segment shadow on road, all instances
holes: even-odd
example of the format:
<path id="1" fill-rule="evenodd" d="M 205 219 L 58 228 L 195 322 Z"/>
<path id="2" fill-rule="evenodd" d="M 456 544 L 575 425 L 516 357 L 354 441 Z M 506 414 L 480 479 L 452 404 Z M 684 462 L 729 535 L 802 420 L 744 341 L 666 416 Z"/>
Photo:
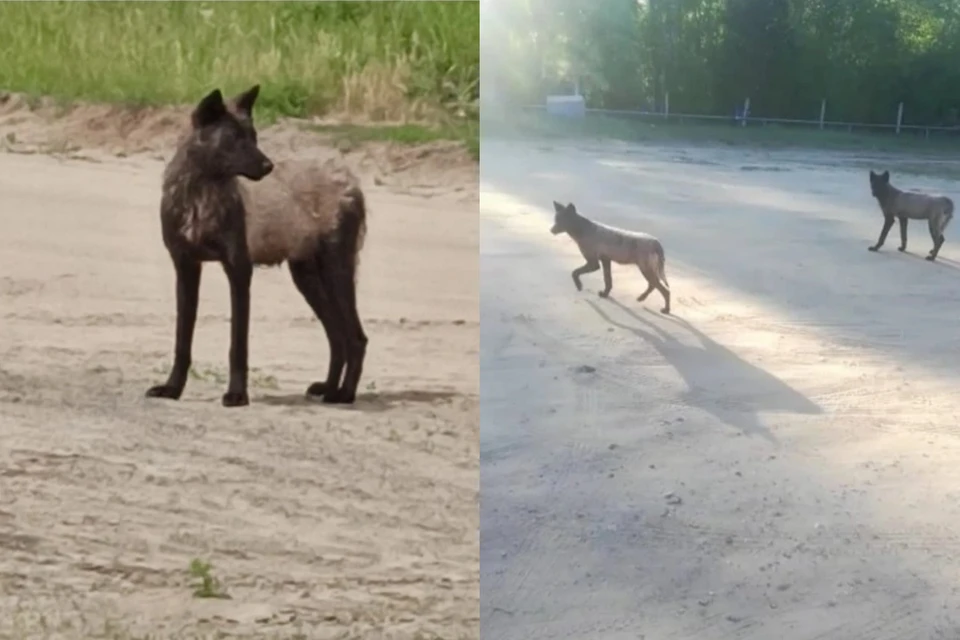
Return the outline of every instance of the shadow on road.
<path id="1" fill-rule="evenodd" d="M 740 430 L 747 435 L 758 435 L 775 444 L 777 440 L 761 422 L 759 412 L 787 412 L 801 414 L 822 414 L 822 410 L 817 404 L 773 375 L 741 358 L 729 349 L 713 340 L 685 321 L 675 317 L 660 316 L 681 326 L 695 336 L 699 345 L 690 345 L 662 328 L 654 321 L 643 317 L 611 297 L 606 300 L 617 306 L 631 318 L 630 324 L 616 320 L 605 310 L 603 301 L 587 300 L 587 304 L 608 324 L 632 333 L 651 345 L 682 377 L 688 389 L 683 397 L 684 401 L 713 415 L 723 422 Z M 730 396 L 725 390 L 732 389 L 749 389 L 749 396 L 739 391 Z"/>

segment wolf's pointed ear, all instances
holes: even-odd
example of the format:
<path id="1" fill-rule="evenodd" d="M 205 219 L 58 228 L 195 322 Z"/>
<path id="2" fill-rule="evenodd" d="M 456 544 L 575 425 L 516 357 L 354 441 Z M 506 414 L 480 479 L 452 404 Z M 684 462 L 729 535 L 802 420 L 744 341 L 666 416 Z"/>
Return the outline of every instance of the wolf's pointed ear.
<path id="1" fill-rule="evenodd" d="M 555 211 L 560 212 L 564 210 L 564 209 L 563 205 L 558 202 L 554 200 L 553 202 L 554 208 L 555 206 Z"/>
<path id="2" fill-rule="evenodd" d="M 888 183 L 890 176 L 889 170 L 886 170 L 882 175 L 883 180 Z"/>
<path id="3" fill-rule="evenodd" d="M 252 117 L 252 109 L 258 97 L 261 85 L 257 84 L 246 91 L 234 97 L 232 101 L 234 106 L 239 113 L 248 117 Z"/>
<path id="4" fill-rule="evenodd" d="M 877 177 L 877 174 L 872 170 L 870 170 L 870 178 L 873 179 Z"/>
<path id="5" fill-rule="evenodd" d="M 566 207 L 567 211 L 570 212 L 574 213 L 576 212 L 576 208 L 574 204 L 572 202 L 568 202 L 567 206 Z"/>
<path id="6" fill-rule="evenodd" d="M 226 114 L 226 109 L 220 89 L 216 89 L 202 99 L 192 113 L 191 117 L 191 121 L 194 128 L 198 129 L 216 122 Z"/>

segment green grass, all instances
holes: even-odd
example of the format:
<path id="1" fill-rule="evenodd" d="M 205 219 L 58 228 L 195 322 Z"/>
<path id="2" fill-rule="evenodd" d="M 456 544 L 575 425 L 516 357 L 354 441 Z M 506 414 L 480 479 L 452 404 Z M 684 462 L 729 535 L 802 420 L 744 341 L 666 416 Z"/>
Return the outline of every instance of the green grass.
<path id="1" fill-rule="evenodd" d="M 479 75 L 479 2 L 60 2 L 0 2 L 0 89 L 64 99 L 142 105 L 192 104 L 216 86 L 231 95 L 259 82 L 263 86 L 257 108 L 263 118 L 339 113 L 360 121 L 417 122 L 440 125 L 446 130 L 464 128 L 478 119 Z"/>
<path id="2" fill-rule="evenodd" d="M 523 136 L 548 139 L 576 138 L 611 139 L 633 142 L 667 144 L 671 143 L 708 144 L 762 148 L 799 148 L 883 152 L 904 152 L 939 154 L 956 154 L 960 149 L 960 136 L 947 137 L 932 131 L 928 139 L 912 131 L 904 131 L 898 136 L 892 131 L 881 132 L 836 130 L 822 130 L 812 127 L 750 124 L 746 127 L 739 127 L 729 123 L 694 121 L 659 121 L 653 116 L 641 119 L 590 114 L 584 119 L 579 120 L 551 117 L 541 112 L 521 113 L 507 121 L 489 121 L 485 118 L 482 125 L 482 137 Z"/>
<path id="3" fill-rule="evenodd" d="M 472 158 L 478 161 L 480 152 L 479 125 L 473 121 L 446 126 L 434 127 L 415 124 L 375 126 L 339 125 L 310 125 L 310 129 L 330 135 L 335 142 L 355 145 L 372 141 L 394 142 L 400 144 L 417 145 L 442 140 L 455 140 L 463 142 Z"/>
<path id="4" fill-rule="evenodd" d="M 193 595 L 198 598 L 217 599 L 230 599 L 230 596 L 223 590 L 220 581 L 212 573 L 212 565 L 196 558 L 191 561 L 189 568 L 190 575 L 201 582 L 194 585 Z"/>

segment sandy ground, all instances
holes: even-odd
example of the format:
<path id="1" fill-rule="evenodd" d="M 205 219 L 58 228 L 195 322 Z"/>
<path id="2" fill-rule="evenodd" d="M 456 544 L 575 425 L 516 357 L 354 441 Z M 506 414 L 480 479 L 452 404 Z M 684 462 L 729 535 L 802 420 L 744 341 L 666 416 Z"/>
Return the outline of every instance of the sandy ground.
<path id="1" fill-rule="evenodd" d="M 880 254 L 865 250 L 878 236 L 882 220 L 868 189 L 867 159 L 833 154 L 593 145 L 588 148 L 484 140 L 481 173 L 481 622 L 483 640 L 551 638 L 881 640 L 960 638 L 960 426 L 960 364 L 960 229 L 949 229 L 939 264 L 922 260 L 931 245 L 925 224 L 911 223 L 909 254 L 898 254 L 896 228 Z M 585 290 L 577 294 L 568 272 L 583 263 L 571 239 L 549 235 L 553 199 L 575 202 L 588 217 L 657 234 L 665 244 L 675 317 L 661 316 L 658 294 L 638 304 L 645 283 L 634 268 L 614 267 L 613 300 L 600 300 L 601 274 L 584 276 Z M 960 194 L 957 183 L 893 174 L 893 184 Z"/>
<path id="2" fill-rule="evenodd" d="M 429 197 L 406 194 L 364 174 L 371 219 L 360 270 L 359 304 L 370 342 L 360 397 L 355 407 L 330 407 L 304 400 L 304 389 L 327 369 L 326 338 L 283 268 L 255 272 L 251 337 L 251 406 L 224 410 L 229 332 L 229 296 L 226 281 L 216 264 L 205 268 L 194 354 L 194 373 L 181 402 L 143 399 L 145 389 L 164 379 L 172 357 L 175 315 L 174 274 L 159 236 L 158 202 L 162 162 L 143 156 L 84 160 L 0 153 L 0 585 L 0 638 L 187 637 L 301 638 L 478 638 L 478 346 L 476 178 L 427 189 Z M 208 561 L 229 599 L 198 599 L 188 568 L 193 559 Z"/>

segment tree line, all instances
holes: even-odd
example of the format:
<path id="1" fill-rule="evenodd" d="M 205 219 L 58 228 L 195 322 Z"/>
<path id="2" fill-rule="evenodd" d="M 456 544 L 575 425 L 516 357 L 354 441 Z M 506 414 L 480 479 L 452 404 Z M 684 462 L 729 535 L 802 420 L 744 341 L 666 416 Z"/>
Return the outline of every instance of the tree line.
<path id="1" fill-rule="evenodd" d="M 749 96 L 752 116 L 812 119 L 819 117 L 821 99 L 827 99 L 827 120 L 889 124 L 895 120 L 898 102 L 905 102 L 904 123 L 953 126 L 960 121 L 960 0 L 489 0 L 481 4 L 482 75 L 494 79 L 498 93 L 513 102 L 541 103 L 546 93 L 569 92 L 576 84 L 591 107 L 614 109 L 661 109 L 668 93 L 671 113 L 731 114 Z"/>

